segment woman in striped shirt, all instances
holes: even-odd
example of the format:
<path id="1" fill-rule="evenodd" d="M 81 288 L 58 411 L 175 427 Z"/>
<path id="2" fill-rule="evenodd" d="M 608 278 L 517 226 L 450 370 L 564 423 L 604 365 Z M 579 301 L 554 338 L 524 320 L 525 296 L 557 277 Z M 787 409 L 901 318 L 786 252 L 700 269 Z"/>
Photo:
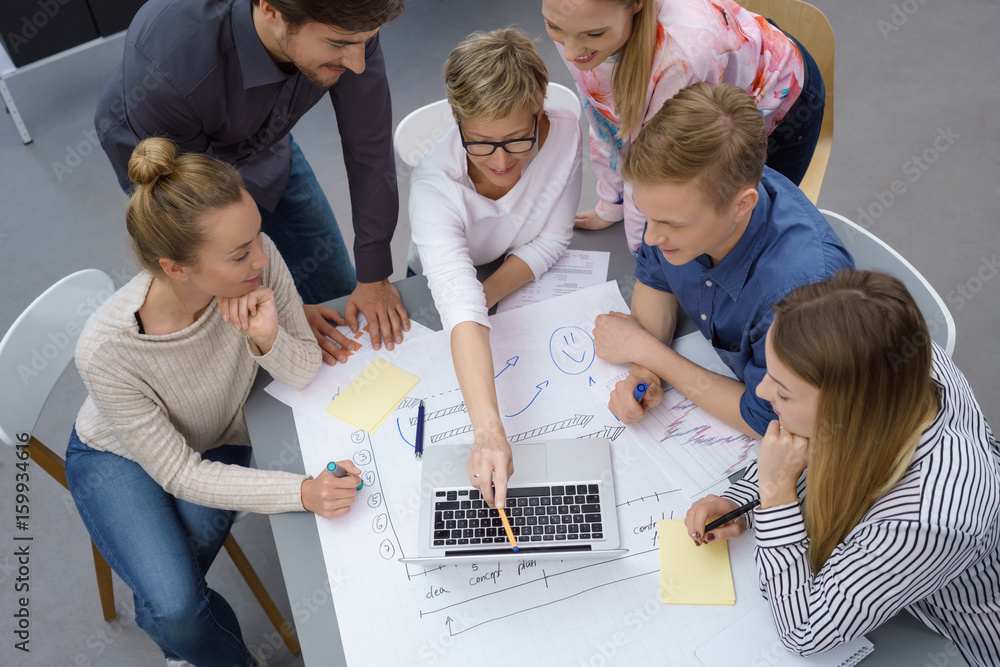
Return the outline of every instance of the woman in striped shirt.
<path id="1" fill-rule="evenodd" d="M 761 443 L 758 461 L 722 497 L 710 496 L 695 502 L 685 520 L 695 544 L 734 538 L 746 530 L 748 521 L 739 520 L 702 535 L 707 521 L 755 499 L 761 504 L 747 519 L 755 524 L 757 572 L 783 644 L 798 655 L 823 652 L 872 630 L 904 608 L 956 644 L 970 665 L 1000 665 L 1000 449 L 964 376 L 941 349 L 931 342 L 927 326 L 911 296 L 896 278 L 875 272 L 842 271 L 827 281 L 798 288 L 775 307 L 776 315 L 766 341 L 767 374 L 756 391 L 771 402 L 780 420 L 771 423 Z"/>

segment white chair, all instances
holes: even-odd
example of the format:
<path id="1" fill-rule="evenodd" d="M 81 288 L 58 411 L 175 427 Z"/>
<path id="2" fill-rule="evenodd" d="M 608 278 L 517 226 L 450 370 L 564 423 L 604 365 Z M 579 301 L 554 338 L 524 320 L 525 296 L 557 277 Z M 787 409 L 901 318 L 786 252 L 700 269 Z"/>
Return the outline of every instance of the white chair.
<path id="1" fill-rule="evenodd" d="M 567 87 L 557 83 L 549 82 L 546 93 L 546 102 L 551 105 L 557 107 L 564 108 L 571 111 L 576 115 L 578 119 L 582 119 L 583 107 L 576 93 Z"/>
<path id="2" fill-rule="evenodd" d="M 438 139 L 455 124 L 450 106 L 446 99 L 420 107 L 403 118 L 394 130 L 394 145 L 397 155 L 402 162 L 411 167 L 415 167 L 423 156 Z M 557 83 L 549 83 L 546 92 L 546 101 L 549 105 L 568 109 L 576 114 L 578 118 L 582 117 L 582 106 L 576 94 L 567 87 Z"/>
<path id="3" fill-rule="evenodd" d="M 64 459 L 31 435 L 51 391 L 73 359 L 77 341 L 89 316 L 116 291 L 112 279 L 99 269 L 88 269 L 71 274 L 54 284 L 33 301 L 14 322 L 0 341 L 0 377 L 3 384 L 3 398 L 0 402 L 0 440 L 13 447 L 22 444 L 30 459 L 68 490 Z M 224 545 L 234 563 L 290 651 L 296 655 L 300 650 L 294 632 L 286 623 L 233 536 L 229 534 Z M 116 617 L 111 569 L 92 542 L 93 557 L 104 619 L 109 622 Z"/>
<path id="4" fill-rule="evenodd" d="M 864 228 L 839 214 L 826 210 L 820 210 L 827 221 L 853 256 L 857 269 L 877 270 L 892 274 L 902 281 L 914 298 L 925 318 L 932 338 L 950 357 L 954 350 L 956 335 L 956 325 L 948 308 L 938 293 L 914 266 L 886 243 Z"/>
<path id="5" fill-rule="evenodd" d="M 73 358 L 76 343 L 86 321 L 95 308 L 114 293 L 114 282 L 103 271 L 91 269 L 75 273 L 60 280 L 41 295 L 16 319 L 0 342 L 0 377 L 4 385 L 3 399 L 0 403 L 0 440 L 11 446 L 24 444 L 29 459 L 67 489 L 64 460 L 31 435 L 51 391 Z M 92 551 L 104 621 L 112 621 L 116 616 L 110 567 L 92 542 Z M 29 440 L 22 442 L 22 434 L 28 434 Z"/>

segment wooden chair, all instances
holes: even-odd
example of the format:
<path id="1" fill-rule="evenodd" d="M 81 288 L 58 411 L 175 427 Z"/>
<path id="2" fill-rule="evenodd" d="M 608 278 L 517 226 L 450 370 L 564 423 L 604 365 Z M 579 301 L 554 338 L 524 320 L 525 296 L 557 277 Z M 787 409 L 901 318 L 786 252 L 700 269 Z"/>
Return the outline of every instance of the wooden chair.
<path id="1" fill-rule="evenodd" d="M 781 28 L 796 38 L 809 52 L 815 60 L 824 80 L 826 91 L 826 104 L 818 142 L 808 169 L 799 187 L 815 205 L 818 199 L 831 152 L 834 127 L 835 39 L 832 27 L 825 15 L 817 8 L 801 0 L 743 0 L 739 3 L 748 10 L 763 17 L 771 19 Z"/>
<path id="2" fill-rule="evenodd" d="M 54 386 L 73 359 L 77 340 L 90 314 L 115 291 L 112 279 L 100 270 L 88 269 L 71 274 L 53 285 L 31 303 L 15 321 L 0 342 L 0 377 L 4 385 L 4 400 L 0 401 L 0 441 L 27 453 L 30 460 L 68 490 L 64 459 L 31 434 Z M 297 655 L 301 650 L 294 632 L 281 616 L 275 604 L 231 533 L 223 545 L 290 652 Z M 92 552 L 104 621 L 111 621 L 116 617 L 111 568 L 92 542 Z"/>

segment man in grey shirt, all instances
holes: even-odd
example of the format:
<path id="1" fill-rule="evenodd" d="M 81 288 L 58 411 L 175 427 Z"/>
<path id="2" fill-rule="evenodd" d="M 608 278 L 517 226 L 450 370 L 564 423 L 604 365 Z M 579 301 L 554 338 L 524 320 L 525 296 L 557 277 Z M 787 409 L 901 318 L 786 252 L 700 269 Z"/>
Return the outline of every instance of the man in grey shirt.
<path id="1" fill-rule="evenodd" d="M 398 216 L 398 198 L 392 142 L 391 103 L 378 29 L 401 15 L 404 0 L 149 0 L 138 12 L 126 35 L 123 60 L 106 85 L 94 117 L 99 137 L 123 188 L 130 189 L 127 164 L 136 143 L 149 136 L 169 136 L 184 151 L 202 152 L 236 165 L 261 213 L 264 231 L 273 239 L 289 267 L 304 303 L 313 304 L 350 293 L 345 309 L 348 323 L 356 330 L 359 310 L 370 323 L 375 348 L 400 342 L 410 323 L 396 289 L 387 280 L 392 271 L 390 244 Z M 355 235 L 356 275 L 331 207 L 306 159 L 289 133 L 296 122 L 327 93 L 333 102 L 347 170 Z M 344 350 L 350 343 L 329 324 L 345 322 L 338 312 L 309 304 L 305 310 L 327 363 L 347 360 Z"/>

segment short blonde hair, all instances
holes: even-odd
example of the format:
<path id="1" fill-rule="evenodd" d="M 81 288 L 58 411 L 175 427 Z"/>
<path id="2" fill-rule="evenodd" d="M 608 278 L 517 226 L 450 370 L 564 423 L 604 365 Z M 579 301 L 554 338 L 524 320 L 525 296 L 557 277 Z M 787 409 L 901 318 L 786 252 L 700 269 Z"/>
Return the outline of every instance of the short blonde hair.
<path id="1" fill-rule="evenodd" d="M 743 187 L 756 187 L 762 176 L 767 153 L 767 137 L 764 120 L 752 98 L 740 87 L 729 84 L 710 85 L 700 82 L 686 87 L 665 103 L 652 119 L 640 132 L 625 158 L 622 169 L 623 177 L 630 182 L 645 185 L 696 182 L 718 211 L 730 203 Z"/>
<path id="2" fill-rule="evenodd" d="M 126 210 L 126 225 L 136 258 L 141 267 L 155 274 L 162 272 L 159 261 L 163 257 L 183 266 L 197 265 L 199 252 L 208 237 L 198 218 L 208 211 L 226 208 L 242 201 L 243 180 L 234 166 L 206 155 L 197 153 L 179 154 L 176 144 L 169 139 L 154 137 L 142 140 L 134 150 L 128 164 L 128 176 L 135 184 Z"/>
<path id="3" fill-rule="evenodd" d="M 509 117 L 523 110 L 535 115 L 542 109 L 548 82 L 547 68 L 530 38 L 519 29 L 509 27 L 504 29 L 473 33 L 455 48 L 448 57 L 444 69 L 447 98 L 457 119 L 461 121 L 489 122 Z"/>

